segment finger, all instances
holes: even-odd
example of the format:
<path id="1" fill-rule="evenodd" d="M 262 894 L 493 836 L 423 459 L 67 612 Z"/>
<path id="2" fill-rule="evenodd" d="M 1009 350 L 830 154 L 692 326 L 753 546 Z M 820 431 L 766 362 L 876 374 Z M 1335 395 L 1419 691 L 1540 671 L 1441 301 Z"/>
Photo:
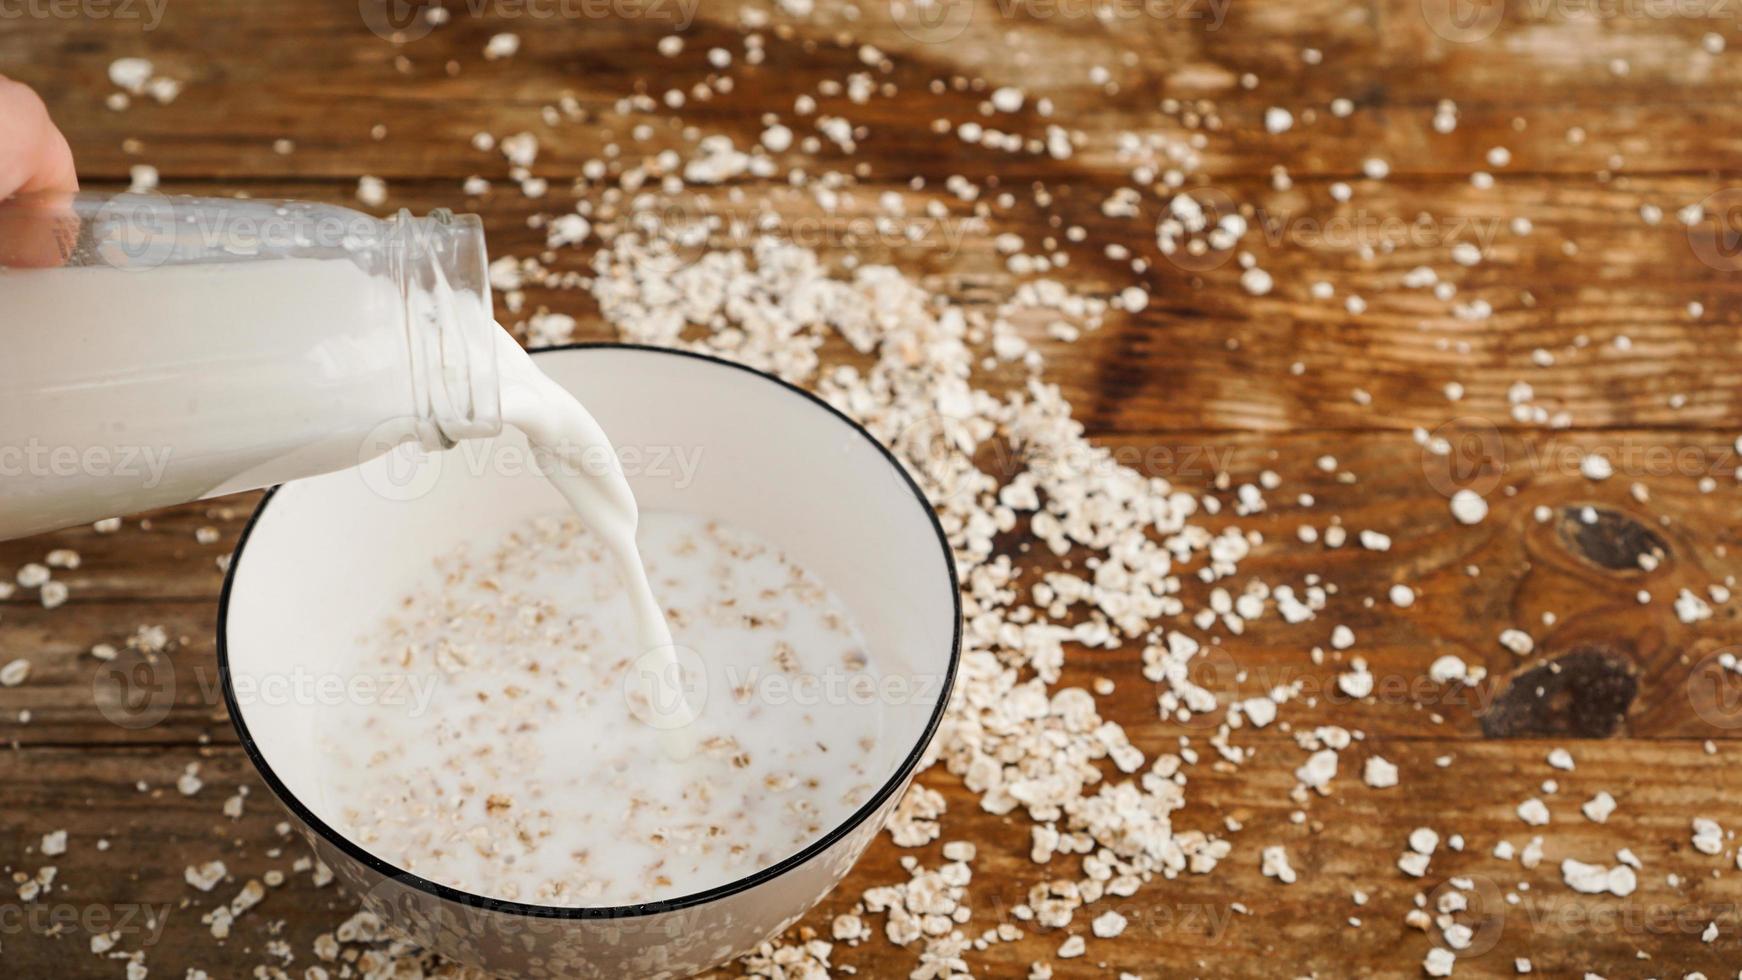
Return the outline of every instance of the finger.
<path id="1" fill-rule="evenodd" d="M 64 265 L 71 258 L 76 246 L 80 222 L 71 204 L 71 195 L 65 192 L 41 192 L 22 195 L 0 202 L 0 268 L 50 268 Z"/>
<path id="2" fill-rule="evenodd" d="M 43 191 L 76 191 L 78 186 L 72 153 L 64 137 L 53 124 L 41 99 L 28 87 L 0 76 L 0 138 L 0 200 L 15 194 Z"/>

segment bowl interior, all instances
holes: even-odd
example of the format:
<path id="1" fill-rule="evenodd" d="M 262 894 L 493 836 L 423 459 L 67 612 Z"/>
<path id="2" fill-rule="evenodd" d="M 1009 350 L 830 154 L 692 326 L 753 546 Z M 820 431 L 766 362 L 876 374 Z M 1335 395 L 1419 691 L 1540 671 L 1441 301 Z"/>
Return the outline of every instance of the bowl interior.
<path id="1" fill-rule="evenodd" d="M 558 383 L 577 393 L 616 443 L 642 509 L 682 511 L 721 519 L 762 535 L 818 577 L 842 599 L 862 629 L 873 668 L 884 681 L 876 698 L 884 736 L 872 760 L 888 786 L 898 781 L 934 722 L 948 687 L 959 614 L 950 561 L 930 509 L 895 464 L 867 435 L 819 402 L 765 376 L 714 360 L 655 350 L 607 345 L 541 351 L 535 362 Z M 325 799 L 315 736 L 343 719 L 341 684 L 353 674 L 361 646 L 397 598 L 428 577 L 432 557 L 460 544 L 498 536 L 535 515 L 565 512 L 562 497 L 529 465 L 524 439 L 511 430 L 494 440 L 420 458 L 396 453 L 348 471 L 286 484 L 262 507 L 235 556 L 220 629 L 227 673 L 243 727 L 270 775 L 322 824 L 337 825 L 335 801 Z"/>

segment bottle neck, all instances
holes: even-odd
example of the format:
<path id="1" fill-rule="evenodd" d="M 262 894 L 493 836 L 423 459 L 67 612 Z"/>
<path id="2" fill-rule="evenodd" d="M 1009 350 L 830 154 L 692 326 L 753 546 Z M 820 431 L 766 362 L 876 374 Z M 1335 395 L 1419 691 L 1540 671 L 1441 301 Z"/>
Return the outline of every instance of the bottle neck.
<path id="1" fill-rule="evenodd" d="M 444 209 L 419 219 L 406 210 L 388 220 L 386 234 L 391 266 L 402 297 L 419 442 L 428 450 L 449 449 L 460 440 L 494 436 L 502 430 L 501 392 L 494 337 L 500 330 L 493 318 L 488 262 L 481 220 L 475 215 L 455 215 Z"/>

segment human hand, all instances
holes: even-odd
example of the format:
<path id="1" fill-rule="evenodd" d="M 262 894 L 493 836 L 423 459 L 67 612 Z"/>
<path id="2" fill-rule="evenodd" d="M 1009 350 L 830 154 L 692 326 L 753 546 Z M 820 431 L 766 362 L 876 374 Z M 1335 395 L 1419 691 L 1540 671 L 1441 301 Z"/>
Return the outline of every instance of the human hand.
<path id="1" fill-rule="evenodd" d="M 72 192 L 78 189 L 72 154 L 66 139 L 53 124 L 41 99 L 27 86 L 0 76 L 0 200 L 19 194 L 50 191 Z"/>
<path id="2" fill-rule="evenodd" d="M 67 261 L 80 225 L 70 206 L 70 195 L 79 189 L 73 159 L 66 139 L 53 124 L 41 99 L 29 88 L 0 75 L 0 268 L 56 267 Z"/>

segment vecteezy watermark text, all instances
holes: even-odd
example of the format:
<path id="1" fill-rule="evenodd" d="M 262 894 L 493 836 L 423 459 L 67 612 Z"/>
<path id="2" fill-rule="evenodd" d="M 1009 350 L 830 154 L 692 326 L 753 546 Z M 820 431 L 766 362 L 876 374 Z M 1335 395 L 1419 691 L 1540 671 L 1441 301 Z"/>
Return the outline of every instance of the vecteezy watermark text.
<path id="1" fill-rule="evenodd" d="M 1184 217 L 1177 211 L 1158 228 L 1158 243 L 1169 263 L 1190 272 L 1205 273 L 1229 263 L 1240 250 L 1242 238 L 1255 231 L 1272 251 L 1287 246 L 1309 249 L 1360 252 L 1395 249 L 1434 250 L 1469 242 L 1486 255 L 1509 223 L 1507 218 L 1490 215 L 1462 215 L 1436 216 L 1423 213 L 1409 219 L 1356 207 L 1325 216 L 1239 205 L 1234 196 L 1213 185 L 1182 190 L 1177 200 L 1189 199 Z"/>
<path id="2" fill-rule="evenodd" d="M 702 245 L 701 234 L 710 248 L 749 248 L 768 240 L 784 242 L 816 250 L 877 248 L 924 250 L 948 259 L 959 255 L 970 236 L 984 233 L 989 228 L 985 219 L 974 215 L 934 214 L 834 214 L 803 216 L 785 215 L 759 207 L 738 206 L 729 201 L 700 200 L 672 201 L 655 208 L 638 209 L 622 217 L 629 226 L 650 235 L 674 228 L 692 231 L 690 244 Z M 808 149 L 809 141 L 799 141 L 799 149 Z"/>
<path id="3" fill-rule="evenodd" d="M 231 672 L 230 688 L 238 706 L 335 708 L 349 705 L 388 709 L 412 719 L 425 716 L 446 676 L 436 671 L 361 671 L 321 672 L 298 666 L 282 672 Z M 146 656 L 128 650 L 117 660 L 101 664 L 92 676 L 93 699 L 104 717 L 117 726 L 132 730 L 146 729 L 161 723 L 178 701 L 178 681 L 173 659 L 166 654 Z M 199 704 L 210 707 L 224 705 L 224 694 L 218 676 L 203 665 L 194 667 L 192 684 L 197 688 Z"/>
<path id="4" fill-rule="evenodd" d="M 418 40 L 428 35 L 440 24 L 456 16 L 511 22 L 524 21 L 539 23 L 614 20 L 660 24 L 672 31 L 684 31 L 694 24 L 701 0 L 460 0 L 441 5 L 416 3 L 405 0 L 358 0 L 358 12 L 370 30 L 378 36 L 402 44 Z"/>
<path id="5" fill-rule="evenodd" d="M 1667 20 L 1708 21 L 1731 20 L 1742 14 L 1742 0 L 1513 0 L 1419 0 L 1423 18 L 1435 34 L 1454 43 L 1476 43 L 1490 38 L 1505 19 L 1514 18 L 1515 22 L 1532 23 L 1594 21 L 1660 21 Z"/>
<path id="6" fill-rule="evenodd" d="M 405 708 L 407 717 L 420 717 L 426 713 L 443 678 L 436 673 L 364 672 L 316 672 L 297 667 L 287 672 L 259 674 L 231 673 L 231 685 L 238 705 L 335 707 L 351 705 Z M 203 689 L 206 684 L 206 676 L 202 670 L 199 675 Z M 213 700 L 214 692 L 202 691 L 209 702 Z"/>
<path id="7" fill-rule="evenodd" d="M 172 452 L 168 446 L 108 445 L 79 446 L 67 445 L 47 445 L 33 438 L 21 445 L 0 446 L 0 478 L 27 478 L 119 477 L 140 481 L 141 487 L 152 488 L 161 485 Z"/>
<path id="8" fill-rule="evenodd" d="M 161 23 L 169 0 L 0 0 L 0 22 L 27 19 L 56 20 L 138 21 L 142 31 L 154 31 Z"/>
<path id="9" fill-rule="evenodd" d="M 844 707 L 927 705 L 934 703 L 943 691 L 944 676 L 936 674 L 880 674 L 865 670 L 827 669 L 821 672 L 790 673 L 783 671 L 765 671 L 757 667 L 745 668 L 727 667 L 725 680 L 734 700 L 741 704 L 753 702 L 767 705 L 809 707 L 821 706 Z"/>
<path id="10" fill-rule="evenodd" d="M 433 490 L 449 467 L 473 477 L 522 478 L 598 478 L 618 469 L 625 477 L 659 483 L 681 491 L 691 487 L 703 460 L 704 447 L 660 444 L 581 444 L 532 447 L 499 439 L 466 441 L 447 451 L 430 452 L 411 442 L 400 442 L 396 433 L 404 427 L 396 421 L 383 426 L 362 441 L 358 460 L 365 464 L 380 455 L 380 461 L 359 470 L 366 485 L 383 498 L 401 502 L 415 501 Z M 390 445 L 386 453 L 375 453 L 375 446 Z"/>
<path id="11" fill-rule="evenodd" d="M 1630 480 L 1674 477 L 1712 480 L 1742 472 L 1742 455 L 1730 444 L 1704 445 L 1597 439 L 1528 432 L 1509 437 L 1490 416 L 1468 415 L 1446 421 L 1427 434 L 1420 447 L 1420 461 L 1426 481 L 1435 490 L 1448 497 L 1465 488 L 1484 496 L 1497 490 L 1509 477 L 1580 476 L 1596 464 L 1618 478 Z"/>
<path id="12" fill-rule="evenodd" d="M 889 0 L 890 16 L 905 35 L 923 44 L 943 44 L 955 40 L 970 26 L 982 8 L 1005 23 L 1020 20 L 1094 23 L 1117 29 L 1130 28 L 1135 22 L 1147 20 L 1188 22 L 1211 32 L 1221 29 L 1233 0 L 994 0 L 989 5 L 980 0 Z"/>
<path id="13" fill-rule="evenodd" d="M 170 903 L 156 905 L 133 903 L 91 903 L 87 904 L 33 902 L 25 904 L 0 904 L 0 936 L 25 934 L 57 936 L 73 932 L 83 932 L 94 936 L 118 934 L 141 946 L 153 946 L 160 940 L 172 907 Z"/>

